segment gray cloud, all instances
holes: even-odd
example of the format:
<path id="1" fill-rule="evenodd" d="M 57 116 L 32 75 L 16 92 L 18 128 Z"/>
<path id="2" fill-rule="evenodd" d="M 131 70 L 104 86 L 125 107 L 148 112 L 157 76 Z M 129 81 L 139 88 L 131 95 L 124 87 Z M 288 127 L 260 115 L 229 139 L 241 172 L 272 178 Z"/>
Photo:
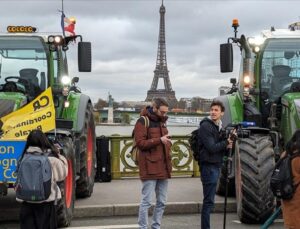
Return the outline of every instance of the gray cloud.
<path id="1" fill-rule="evenodd" d="M 259 1 L 260 0 L 238 1 L 165 0 L 164 4 L 166 8 L 166 28 L 167 58 L 172 86 L 176 93 L 177 98 L 198 96 L 211 98 L 217 95 L 218 86 L 229 85 L 229 78 L 238 76 L 239 51 L 235 48 L 235 69 L 234 73 L 221 74 L 219 70 L 219 44 L 226 42 L 228 37 L 233 35 L 231 24 L 232 18 L 238 18 L 240 22 L 239 35 L 243 33 L 250 36 L 257 34 L 264 29 L 268 29 L 272 26 L 279 28 L 287 28 L 288 24 L 299 20 L 299 10 L 300 2 L 279 0 Z M 91 96 L 94 102 L 100 97 L 105 99 L 110 91 L 116 101 L 127 100 L 144 100 L 153 78 L 153 72 L 155 68 L 159 26 L 159 8 L 161 4 L 161 0 L 64 0 L 64 9 L 67 16 L 75 16 L 77 20 L 76 32 L 83 35 L 84 39 L 92 42 L 93 52 L 93 72 L 88 74 L 78 73 L 75 63 L 76 57 L 76 52 L 70 50 L 69 57 L 71 75 L 80 77 L 79 85 L 83 91 Z M 1 0 L 1 16 L 0 29 L 3 33 L 7 25 L 16 24 L 25 24 L 37 26 L 41 32 L 60 32 L 60 15 L 61 1 L 57 0 L 16 1 L 12 0 L 6 1 Z"/>

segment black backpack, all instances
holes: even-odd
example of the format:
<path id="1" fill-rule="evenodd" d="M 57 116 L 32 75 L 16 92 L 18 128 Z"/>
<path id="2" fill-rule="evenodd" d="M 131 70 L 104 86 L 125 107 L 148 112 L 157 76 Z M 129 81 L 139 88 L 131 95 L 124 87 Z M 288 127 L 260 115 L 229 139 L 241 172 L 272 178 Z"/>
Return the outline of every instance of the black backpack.
<path id="1" fill-rule="evenodd" d="M 199 126 L 198 128 L 192 131 L 190 136 L 188 140 L 189 143 L 192 151 L 193 152 L 193 156 L 196 161 L 199 161 L 200 159 L 200 152 L 203 145 L 202 144 L 200 141 L 199 136 L 198 137 L 200 128 Z"/>
<path id="2" fill-rule="evenodd" d="M 293 183 L 293 176 L 292 172 L 291 163 L 292 159 L 296 156 L 290 156 L 292 155 L 288 154 L 287 155 L 279 159 L 279 160 L 276 164 L 272 174 L 271 176 L 270 185 L 272 191 L 275 197 L 285 200 L 288 200 L 293 198 L 294 193 L 296 189 L 299 184 L 295 185 Z"/>

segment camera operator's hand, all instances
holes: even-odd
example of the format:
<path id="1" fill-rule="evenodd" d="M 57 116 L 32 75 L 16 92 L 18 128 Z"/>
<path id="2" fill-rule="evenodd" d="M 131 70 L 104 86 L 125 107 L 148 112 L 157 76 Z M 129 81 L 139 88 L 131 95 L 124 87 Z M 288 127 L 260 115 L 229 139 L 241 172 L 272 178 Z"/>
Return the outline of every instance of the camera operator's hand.
<path id="1" fill-rule="evenodd" d="M 227 140 L 228 144 L 227 145 L 227 149 L 232 149 L 234 142 L 237 138 L 237 134 L 236 129 L 233 129 L 230 134 Z"/>
<path id="2" fill-rule="evenodd" d="M 160 139 L 162 143 L 166 145 L 167 144 L 172 144 L 171 140 L 169 135 L 165 135 L 160 138 Z"/>
<path id="3" fill-rule="evenodd" d="M 236 129 L 234 129 L 230 132 L 230 136 L 229 136 L 233 142 L 234 141 L 237 139 L 237 133 Z"/>
<path id="4" fill-rule="evenodd" d="M 230 136 L 227 140 L 227 144 L 226 148 L 228 149 L 232 149 L 233 145 L 233 140 L 231 140 Z"/>

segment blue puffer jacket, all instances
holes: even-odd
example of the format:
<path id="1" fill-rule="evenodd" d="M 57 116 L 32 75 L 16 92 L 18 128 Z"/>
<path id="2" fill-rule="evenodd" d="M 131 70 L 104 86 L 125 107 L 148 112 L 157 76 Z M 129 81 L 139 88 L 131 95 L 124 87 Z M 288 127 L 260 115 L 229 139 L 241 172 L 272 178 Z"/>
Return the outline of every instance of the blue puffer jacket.
<path id="1" fill-rule="evenodd" d="M 219 130 L 219 126 L 215 124 L 212 120 L 208 118 L 204 118 L 200 123 L 199 138 L 200 142 L 203 143 L 203 147 L 200 151 L 200 157 L 199 164 L 203 163 L 207 163 L 218 164 L 218 166 L 221 166 L 223 161 L 223 157 L 226 151 L 226 147 L 228 143 L 226 139 L 224 139 L 221 135 L 221 131 Z"/>

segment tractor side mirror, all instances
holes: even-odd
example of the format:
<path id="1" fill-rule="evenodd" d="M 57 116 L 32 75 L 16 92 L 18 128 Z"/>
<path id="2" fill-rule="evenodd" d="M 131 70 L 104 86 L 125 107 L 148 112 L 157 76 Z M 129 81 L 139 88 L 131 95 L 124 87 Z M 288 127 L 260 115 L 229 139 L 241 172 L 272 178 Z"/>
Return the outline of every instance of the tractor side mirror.
<path id="1" fill-rule="evenodd" d="M 231 84 L 236 85 L 236 81 L 237 82 L 236 78 L 231 78 L 230 81 Z"/>
<path id="2" fill-rule="evenodd" d="M 231 72 L 233 71 L 233 53 L 232 44 L 230 43 L 220 44 L 220 65 L 221 71 L 222 73 Z"/>
<path id="3" fill-rule="evenodd" d="M 79 42 L 78 45 L 78 68 L 79 72 L 91 72 L 92 57 L 91 54 L 91 43 L 89 42 Z"/>

